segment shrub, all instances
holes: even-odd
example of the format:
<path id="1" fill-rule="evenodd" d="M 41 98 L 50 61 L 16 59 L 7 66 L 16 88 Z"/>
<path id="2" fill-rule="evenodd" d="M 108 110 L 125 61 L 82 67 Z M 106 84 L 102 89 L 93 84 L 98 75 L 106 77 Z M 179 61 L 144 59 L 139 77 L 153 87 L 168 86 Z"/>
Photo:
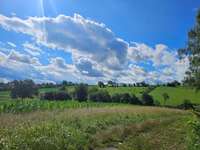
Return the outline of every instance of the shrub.
<path id="1" fill-rule="evenodd" d="M 88 93 L 88 86 L 83 84 L 80 84 L 76 86 L 73 95 L 74 93 L 74 99 L 80 101 L 80 102 L 85 101 L 87 101 Z"/>
<path id="2" fill-rule="evenodd" d="M 129 93 L 122 93 L 124 94 L 120 94 L 120 102 L 123 103 L 130 103 L 132 98 L 131 97 Z"/>
<path id="3" fill-rule="evenodd" d="M 48 92 L 43 94 L 42 94 L 40 98 L 40 99 L 45 100 L 70 100 L 71 99 L 70 95 L 66 92 Z"/>
<path id="4" fill-rule="evenodd" d="M 114 94 L 113 94 L 111 98 L 112 100 L 112 102 L 119 103 L 120 103 L 120 94 L 116 93 Z"/>
<path id="5" fill-rule="evenodd" d="M 131 96 L 129 93 L 125 93 L 119 94 L 120 93 L 115 93 L 114 95 L 113 93 L 111 100 L 112 98 L 112 102 L 121 103 L 128 103 L 132 104 L 141 105 L 142 104 L 140 100 L 134 95 Z"/>
<path id="6" fill-rule="evenodd" d="M 93 92 L 89 94 L 89 100 L 96 102 L 111 102 L 111 98 L 108 92 L 106 91 L 98 90 L 100 91 Z"/>
<path id="7" fill-rule="evenodd" d="M 59 92 L 55 94 L 55 99 L 58 100 L 70 100 L 71 99 L 70 95 L 66 92 Z"/>
<path id="8" fill-rule="evenodd" d="M 133 104 L 138 105 L 142 105 L 142 103 L 134 94 L 133 96 L 132 94 L 130 103 Z"/>
<path id="9" fill-rule="evenodd" d="M 142 100 L 143 104 L 149 106 L 153 106 L 154 105 L 154 101 L 152 96 L 146 93 L 143 93 L 142 96 Z"/>
<path id="10" fill-rule="evenodd" d="M 185 99 L 182 104 L 178 106 L 179 108 L 187 110 L 188 109 L 193 109 L 194 108 L 193 105 L 190 100 L 186 99 Z"/>

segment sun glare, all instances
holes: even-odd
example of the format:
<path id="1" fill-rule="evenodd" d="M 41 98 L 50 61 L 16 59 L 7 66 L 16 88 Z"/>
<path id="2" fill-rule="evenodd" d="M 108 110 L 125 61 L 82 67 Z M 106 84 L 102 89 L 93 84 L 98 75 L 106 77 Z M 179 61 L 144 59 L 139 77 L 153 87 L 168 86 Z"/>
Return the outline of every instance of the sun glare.
<path id="1" fill-rule="evenodd" d="M 38 0 L 38 4 L 40 11 L 39 9 L 40 15 L 41 17 L 45 17 L 45 13 L 44 2 L 43 0 Z M 41 37 L 45 39 L 46 35 L 46 25 L 44 20 L 41 25 L 42 30 L 43 34 L 43 37 Z"/>
<path id="2" fill-rule="evenodd" d="M 43 0 L 38 0 L 39 4 L 40 14 L 43 18 L 45 15 L 44 4 Z"/>

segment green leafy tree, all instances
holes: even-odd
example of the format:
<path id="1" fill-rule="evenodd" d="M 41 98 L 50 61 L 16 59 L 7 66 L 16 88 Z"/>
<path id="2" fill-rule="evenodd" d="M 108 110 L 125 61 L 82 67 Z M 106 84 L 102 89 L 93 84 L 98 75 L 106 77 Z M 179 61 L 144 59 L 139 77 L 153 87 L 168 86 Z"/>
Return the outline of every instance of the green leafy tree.
<path id="1" fill-rule="evenodd" d="M 88 93 L 88 86 L 84 84 L 80 83 L 82 84 L 80 84 L 75 87 L 74 94 L 74 99 L 80 101 L 80 102 L 85 101 L 87 101 Z"/>
<path id="2" fill-rule="evenodd" d="M 163 93 L 162 95 L 164 100 L 164 104 L 165 106 L 167 99 L 168 101 L 170 97 L 169 96 L 167 93 Z"/>
<path id="3" fill-rule="evenodd" d="M 100 88 L 104 88 L 105 86 L 103 82 L 101 80 L 100 82 L 99 80 L 98 85 Z"/>
<path id="4" fill-rule="evenodd" d="M 12 82 L 11 95 L 11 96 L 13 99 L 18 98 L 23 98 L 21 99 L 28 98 L 32 98 L 34 95 L 38 95 L 38 89 L 34 82 L 32 80 L 28 80 L 18 81 L 16 80 Z"/>
<path id="5" fill-rule="evenodd" d="M 199 90 L 200 88 L 200 10 L 199 10 L 196 17 L 196 23 L 194 27 L 189 31 L 188 36 L 188 42 L 186 48 L 180 49 L 179 50 L 179 54 L 181 58 L 188 57 L 189 59 L 190 65 L 189 69 L 186 73 L 185 83 L 187 83 L 192 86 Z"/>

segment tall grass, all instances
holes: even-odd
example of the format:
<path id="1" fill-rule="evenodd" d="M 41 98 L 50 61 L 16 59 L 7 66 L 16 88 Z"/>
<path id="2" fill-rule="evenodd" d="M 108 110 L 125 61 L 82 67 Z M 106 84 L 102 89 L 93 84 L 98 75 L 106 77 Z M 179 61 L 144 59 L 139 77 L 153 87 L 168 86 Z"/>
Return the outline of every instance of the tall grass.
<path id="1" fill-rule="evenodd" d="M 0 118 L 2 122 L 0 126 L 0 149 L 12 149 L 19 150 L 23 149 L 38 150 L 48 149 L 49 150 L 60 150 L 64 149 L 73 150 L 82 150 L 95 149 L 99 147 L 119 146 L 117 143 L 126 142 L 126 136 L 132 135 L 134 132 L 137 134 L 143 134 L 152 129 L 160 127 L 160 122 L 166 123 L 161 120 L 166 120 L 172 118 L 173 113 L 173 121 L 179 121 L 179 119 L 188 113 L 179 110 L 165 109 L 149 107 L 127 106 L 114 106 L 110 107 L 96 108 L 85 109 L 87 108 L 66 110 L 61 112 L 53 111 L 37 112 L 39 111 L 23 114 L 8 114 L 0 115 Z M 181 144 L 173 140 L 173 143 L 168 144 L 175 144 L 179 145 Z M 185 144 L 182 138 L 182 144 Z M 161 141 L 166 143 L 169 141 Z M 130 124 L 132 128 L 129 128 Z M 115 127 L 117 130 L 113 130 Z M 136 134 L 135 138 L 137 138 Z"/>

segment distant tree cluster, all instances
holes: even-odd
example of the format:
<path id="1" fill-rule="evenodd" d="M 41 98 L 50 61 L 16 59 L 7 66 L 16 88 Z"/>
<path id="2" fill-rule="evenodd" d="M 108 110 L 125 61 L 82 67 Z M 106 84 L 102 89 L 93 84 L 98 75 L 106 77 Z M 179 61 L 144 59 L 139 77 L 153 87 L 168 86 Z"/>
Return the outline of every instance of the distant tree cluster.
<path id="1" fill-rule="evenodd" d="M 106 83 L 105 83 L 101 81 L 98 82 L 98 86 L 101 88 L 110 87 L 151 87 L 149 88 L 161 86 L 174 87 L 181 86 L 181 83 L 175 80 L 175 81 L 164 83 L 160 84 L 162 83 L 151 85 L 143 81 L 141 82 L 131 83 L 133 84 L 129 83 L 130 84 L 124 83 L 118 83 L 110 80 Z"/>
<path id="2" fill-rule="evenodd" d="M 104 82 L 100 81 L 99 80 L 98 85 L 100 88 L 104 88 L 105 86 Z"/>
<path id="3" fill-rule="evenodd" d="M 37 84 L 39 88 L 55 88 L 59 86 L 59 85 L 51 82 L 47 83 L 49 82 L 45 83 L 43 83 Z"/>
<path id="4" fill-rule="evenodd" d="M 165 86 L 166 87 L 177 87 L 182 85 L 182 83 L 176 80 L 173 80 L 175 81 L 164 83 L 160 83 L 155 85 L 155 87 Z"/>
<path id="5" fill-rule="evenodd" d="M 15 99 L 18 98 L 24 99 L 25 98 L 32 98 L 33 96 L 38 94 L 38 88 L 36 84 L 31 80 L 27 80 L 19 81 L 16 80 L 12 82 L 11 91 L 11 98 Z"/>
<path id="6" fill-rule="evenodd" d="M 182 84 L 177 81 L 175 81 L 167 83 L 160 84 L 154 85 L 150 85 L 147 83 L 143 81 L 144 82 L 139 82 L 131 84 L 132 83 L 126 84 L 128 83 L 118 83 L 110 80 L 106 83 L 100 81 L 96 84 L 101 88 L 110 87 L 150 87 L 165 86 L 174 87 L 179 86 Z M 55 83 L 51 82 L 47 83 L 38 83 L 35 85 L 39 88 L 58 88 L 62 90 L 65 90 L 65 88 L 71 86 L 75 86 L 79 85 L 79 83 L 75 83 L 70 81 L 65 81 L 65 80 L 60 83 Z M 12 88 L 13 82 L 16 82 L 14 81 L 10 81 L 12 82 L 4 83 L 0 83 L 0 91 L 2 91 L 11 90 Z"/>
<path id="7" fill-rule="evenodd" d="M 121 93 L 123 94 L 115 93 L 117 94 L 113 94 L 111 98 L 112 100 L 112 102 L 121 103 L 126 103 L 140 105 L 142 104 L 142 100 L 141 102 L 134 94 L 130 95 L 129 93 Z"/>
<path id="8" fill-rule="evenodd" d="M 88 100 L 96 102 L 105 102 L 122 103 L 130 104 L 141 105 L 154 105 L 154 101 L 152 97 L 148 93 L 144 92 L 142 95 L 142 98 L 140 99 L 133 94 L 132 95 L 128 93 L 116 93 L 112 95 L 110 95 L 108 91 L 104 90 L 99 90 L 95 88 L 89 91 L 91 92 L 87 95 L 89 95 Z"/>
<path id="9" fill-rule="evenodd" d="M 60 88 L 60 91 L 54 92 L 56 91 L 48 92 L 44 93 L 40 95 L 40 99 L 43 100 L 71 100 L 73 98 L 75 100 L 80 101 L 78 102 L 87 101 L 88 97 L 88 86 L 85 84 L 79 84 L 74 87 L 74 91 L 70 93 L 63 87 Z"/>
<path id="10" fill-rule="evenodd" d="M 55 88 L 60 87 L 73 86 L 78 85 L 78 83 L 74 83 L 70 81 L 64 81 L 66 80 L 62 81 L 61 83 L 52 83 L 54 82 L 47 83 L 43 83 L 37 84 L 39 88 Z"/>
<path id="11" fill-rule="evenodd" d="M 74 82 L 64 80 L 61 84 L 64 86 L 73 86 L 78 84 L 76 83 L 72 83 Z"/>
<path id="12" fill-rule="evenodd" d="M 104 87 L 106 86 L 111 87 L 146 87 L 151 86 L 149 84 L 143 81 L 144 82 L 139 82 L 131 84 L 132 83 L 126 84 L 128 83 L 119 83 L 109 80 L 105 86 Z"/>
<path id="13" fill-rule="evenodd" d="M 175 81 L 167 83 L 166 86 L 172 87 L 176 87 L 181 85 L 181 83 L 175 80 Z"/>

